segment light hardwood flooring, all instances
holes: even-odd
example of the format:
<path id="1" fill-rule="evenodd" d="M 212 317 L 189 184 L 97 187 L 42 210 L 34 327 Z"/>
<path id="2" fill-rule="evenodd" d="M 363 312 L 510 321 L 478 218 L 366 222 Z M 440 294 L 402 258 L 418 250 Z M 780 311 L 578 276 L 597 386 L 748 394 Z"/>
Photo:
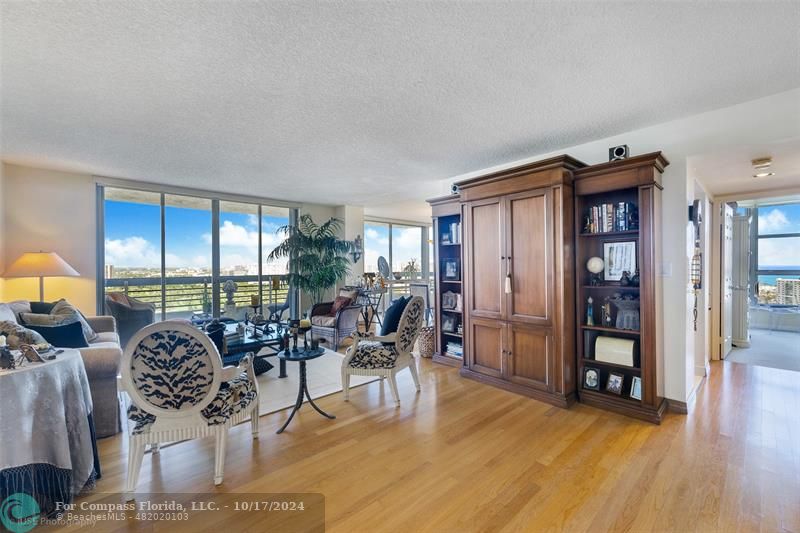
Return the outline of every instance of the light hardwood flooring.
<path id="1" fill-rule="evenodd" d="M 320 407 L 338 416 L 334 422 L 321 417 L 306 404 L 282 436 L 274 433 L 285 418 L 285 411 L 261 418 L 261 440 L 251 441 L 249 423 L 233 428 L 229 437 L 224 485 L 213 488 L 213 440 L 186 442 L 163 449 L 159 455 L 144 457 L 138 492 L 322 492 L 326 499 L 326 530 L 330 532 L 499 531 L 800 531 L 800 373 L 732 363 L 715 363 L 689 415 L 668 414 L 660 427 L 579 404 L 566 411 L 459 377 L 456 369 L 421 361 L 422 392 L 416 395 L 407 371 L 398 379 L 402 405 L 395 409 L 387 385 L 377 382 L 353 390 L 348 404 L 339 393 L 319 400 Z M 121 491 L 126 473 L 126 441 L 120 436 L 100 441 L 103 473 L 99 491 Z M 253 519 L 230 514 L 224 522 L 224 531 L 261 531 Z M 155 530 L 182 530 L 173 522 Z M 221 532 L 219 522 L 208 527 Z"/>

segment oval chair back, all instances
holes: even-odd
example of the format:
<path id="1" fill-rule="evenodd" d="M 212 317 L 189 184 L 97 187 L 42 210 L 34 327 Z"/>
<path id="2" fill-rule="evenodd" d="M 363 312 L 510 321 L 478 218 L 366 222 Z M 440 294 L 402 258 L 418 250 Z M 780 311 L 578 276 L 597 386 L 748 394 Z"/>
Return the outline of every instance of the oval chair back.
<path id="1" fill-rule="evenodd" d="M 425 304 L 422 296 L 413 296 L 406 306 L 400 319 L 396 335 L 395 347 L 398 351 L 410 353 L 413 349 L 414 344 L 422 326 L 425 309 Z"/>
<path id="2" fill-rule="evenodd" d="M 164 321 L 146 327 L 135 333 L 126 346 L 121 363 L 121 370 L 123 385 L 137 407 L 157 417 L 184 417 L 201 411 L 208 406 L 218 393 L 222 379 L 222 362 L 217 348 L 208 336 L 190 324 L 179 321 Z"/>

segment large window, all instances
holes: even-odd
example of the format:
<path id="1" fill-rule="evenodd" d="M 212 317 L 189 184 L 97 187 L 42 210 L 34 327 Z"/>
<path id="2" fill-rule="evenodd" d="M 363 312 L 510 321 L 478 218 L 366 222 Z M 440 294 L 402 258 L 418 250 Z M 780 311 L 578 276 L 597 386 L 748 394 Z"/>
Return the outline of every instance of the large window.
<path id="1" fill-rule="evenodd" d="M 255 297 L 265 304 L 286 300 L 288 289 L 286 283 L 287 265 L 285 261 L 268 261 L 267 256 L 282 238 L 277 229 L 290 223 L 292 209 L 245 202 L 233 202 L 211 198 L 103 187 L 103 237 L 105 261 L 102 283 L 105 292 L 124 292 L 128 295 L 154 304 L 161 318 L 224 315 L 239 319 Z M 224 285 L 229 279 L 238 286 L 230 305 L 224 290 Z"/>
<path id="2" fill-rule="evenodd" d="M 393 277 L 397 280 L 405 280 L 427 278 L 430 270 L 428 266 L 431 247 L 429 241 L 430 227 L 372 221 L 365 221 L 364 228 L 364 273 L 378 274 L 378 262 L 380 257 L 384 258 L 389 266 Z"/>
<path id="3" fill-rule="evenodd" d="M 800 305 L 800 203 L 754 207 L 751 212 L 754 237 L 751 241 L 754 248 L 752 256 L 755 258 L 754 267 L 751 271 L 757 282 L 752 285 L 758 289 L 755 295 L 760 303 L 794 305 Z"/>

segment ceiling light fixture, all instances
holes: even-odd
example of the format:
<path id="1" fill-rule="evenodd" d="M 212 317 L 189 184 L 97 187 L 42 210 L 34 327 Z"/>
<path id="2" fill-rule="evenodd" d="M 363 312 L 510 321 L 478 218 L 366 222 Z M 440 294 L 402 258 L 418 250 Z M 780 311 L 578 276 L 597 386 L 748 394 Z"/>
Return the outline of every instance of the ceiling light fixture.
<path id="1" fill-rule="evenodd" d="M 775 174 L 769 171 L 772 163 L 772 157 L 765 157 L 751 160 L 751 163 L 755 172 L 753 175 L 754 178 L 760 178 L 772 176 Z"/>

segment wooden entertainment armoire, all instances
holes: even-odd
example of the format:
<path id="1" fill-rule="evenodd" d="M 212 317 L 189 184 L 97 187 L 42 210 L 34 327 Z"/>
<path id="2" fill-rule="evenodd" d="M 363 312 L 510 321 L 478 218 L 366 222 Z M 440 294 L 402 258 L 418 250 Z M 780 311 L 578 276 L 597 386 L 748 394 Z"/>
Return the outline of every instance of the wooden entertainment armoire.
<path id="1" fill-rule="evenodd" d="M 431 200 L 434 224 L 434 255 L 436 278 L 436 350 L 434 361 L 460 366 L 461 375 L 566 408 L 579 398 L 593 405 L 659 423 L 663 409 L 661 364 L 655 325 L 659 304 L 656 297 L 655 259 L 658 255 L 660 175 L 667 162 L 657 153 L 588 167 L 567 154 L 459 182 L 456 194 Z M 587 258 L 603 254 L 603 242 L 636 241 L 641 290 L 612 281 L 590 286 Z M 642 332 L 586 325 L 588 295 L 600 303 L 619 293 L 641 295 Z M 595 203 L 627 202 L 640 210 L 634 230 L 586 235 L 583 224 Z M 636 362 L 629 368 L 594 360 L 594 343 L 600 335 L 635 340 Z M 622 374 L 624 391 L 618 396 L 605 391 L 596 392 L 582 388 L 581 374 L 586 366 L 598 369 L 601 379 L 608 379 L 609 371 Z M 641 381 L 642 399 L 631 398 L 633 378 Z"/>
<path id="2" fill-rule="evenodd" d="M 459 187 L 463 232 L 462 250 L 463 278 L 464 363 L 461 370 L 462 375 L 565 407 L 576 399 L 574 258 L 573 254 L 574 226 L 572 174 L 584 164 L 568 156 L 560 156 L 542 161 L 460 182 Z"/>

